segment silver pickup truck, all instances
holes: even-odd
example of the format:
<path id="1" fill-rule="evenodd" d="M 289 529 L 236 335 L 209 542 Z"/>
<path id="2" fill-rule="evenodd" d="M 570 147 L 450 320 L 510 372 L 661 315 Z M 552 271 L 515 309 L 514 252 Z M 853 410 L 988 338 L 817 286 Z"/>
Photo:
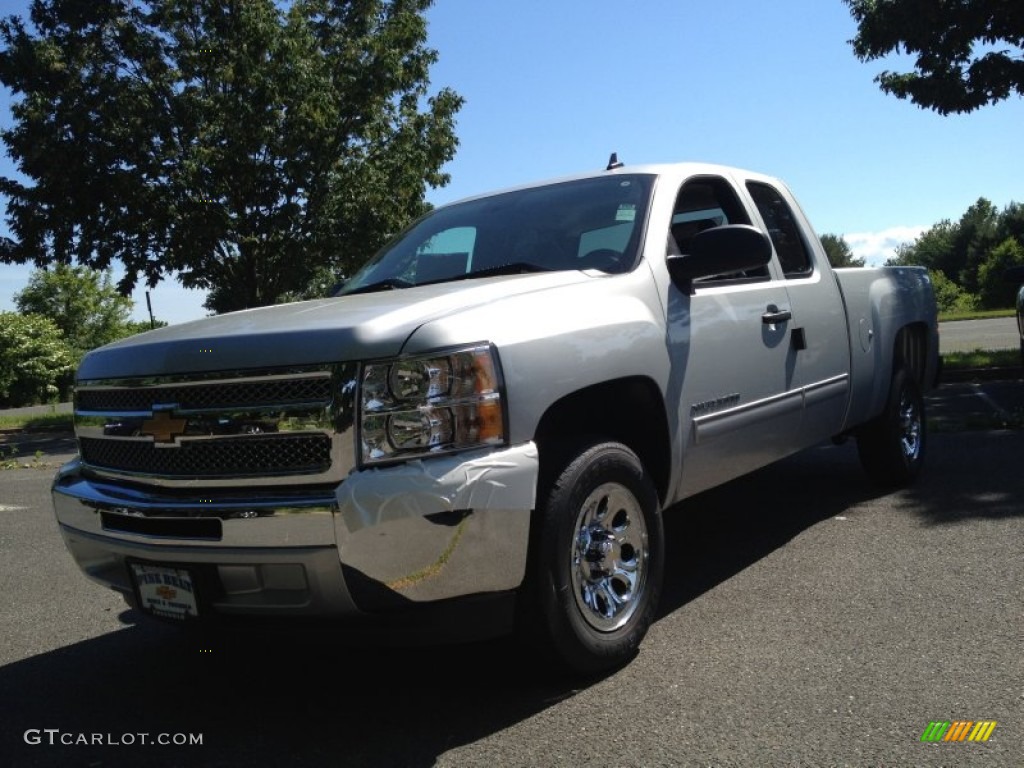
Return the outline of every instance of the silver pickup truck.
<path id="1" fill-rule="evenodd" d="M 59 470 L 52 487 L 56 514 L 66 545 L 87 576 L 122 593 L 140 611 L 186 624 L 316 620 L 404 638 L 520 630 L 559 663 L 579 673 L 611 669 L 631 658 L 656 613 L 664 565 L 662 509 L 826 439 L 856 436 L 864 468 L 876 481 L 894 486 L 914 480 L 925 454 L 923 392 L 937 375 L 936 304 L 926 271 L 915 268 L 831 270 L 819 241 L 788 189 L 772 177 L 706 164 L 625 167 L 613 161 L 606 170 L 478 197 L 438 208 L 408 228 L 372 259 L 333 298 L 250 310 L 164 328 L 98 349 L 86 356 L 78 372 L 74 406 L 80 457 Z"/>

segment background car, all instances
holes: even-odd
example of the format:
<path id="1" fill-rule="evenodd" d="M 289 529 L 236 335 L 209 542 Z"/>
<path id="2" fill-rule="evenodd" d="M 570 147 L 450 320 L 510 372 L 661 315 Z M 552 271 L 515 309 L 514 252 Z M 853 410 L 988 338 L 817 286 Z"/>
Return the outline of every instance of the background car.
<path id="1" fill-rule="evenodd" d="M 1005 274 L 1007 280 L 1020 284 L 1016 300 L 1017 322 L 1020 335 L 1021 359 L 1022 367 L 1024 367 L 1024 265 L 1008 269 Z"/>

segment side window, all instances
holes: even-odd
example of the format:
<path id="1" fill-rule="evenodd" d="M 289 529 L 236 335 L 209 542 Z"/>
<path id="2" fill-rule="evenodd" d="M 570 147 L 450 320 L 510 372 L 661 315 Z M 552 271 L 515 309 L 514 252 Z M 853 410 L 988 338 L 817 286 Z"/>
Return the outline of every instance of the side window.
<path id="1" fill-rule="evenodd" d="M 721 177 L 700 177 L 686 182 L 678 194 L 673 213 L 669 243 L 669 252 L 685 254 L 689 252 L 690 244 L 694 236 L 707 229 L 728 224 L 750 224 L 750 219 L 730 183 Z M 769 269 L 765 266 L 743 272 L 724 273 L 696 281 L 699 285 L 764 280 L 769 278 Z"/>
<path id="2" fill-rule="evenodd" d="M 809 252 L 791 208 L 775 188 L 767 184 L 756 182 L 748 182 L 747 187 L 767 228 L 784 274 L 788 278 L 806 277 L 812 273 L 813 267 Z"/>

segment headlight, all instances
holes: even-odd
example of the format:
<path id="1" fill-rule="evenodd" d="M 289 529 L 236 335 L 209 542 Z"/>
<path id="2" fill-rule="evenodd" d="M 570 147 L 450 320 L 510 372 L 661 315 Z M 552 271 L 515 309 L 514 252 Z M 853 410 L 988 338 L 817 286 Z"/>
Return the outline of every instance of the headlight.
<path id="1" fill-rule="evenodd" d="M 367 464 L 397 460 L 474 447 L 503 444 L 506 438 L 500 380 L 495 351 L 487 344 L 452 351 L 371 363 L 364 366 L 360 391 L 360 424 L 361 462 Z"/>

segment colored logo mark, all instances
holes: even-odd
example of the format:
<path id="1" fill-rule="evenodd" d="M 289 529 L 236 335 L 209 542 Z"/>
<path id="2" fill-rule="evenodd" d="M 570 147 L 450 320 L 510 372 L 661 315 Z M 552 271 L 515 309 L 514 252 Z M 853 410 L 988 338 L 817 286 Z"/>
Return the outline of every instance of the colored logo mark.
<path id="1" fill-rule="evenodd" d="M 966 741 L 983 742 L 988 740 L 997 724 L 997 721 L 931 721 L 919 739 L 923 742 L 959 742 Z"/>

